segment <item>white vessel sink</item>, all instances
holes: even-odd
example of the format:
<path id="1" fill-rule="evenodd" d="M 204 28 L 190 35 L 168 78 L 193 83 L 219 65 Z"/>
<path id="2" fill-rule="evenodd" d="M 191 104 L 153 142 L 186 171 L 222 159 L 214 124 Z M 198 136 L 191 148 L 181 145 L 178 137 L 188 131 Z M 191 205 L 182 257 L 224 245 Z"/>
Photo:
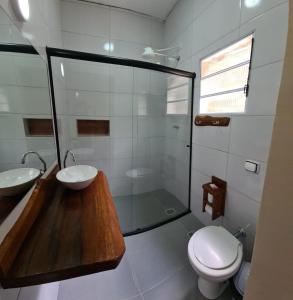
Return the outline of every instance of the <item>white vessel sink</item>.
<path id="1" fill-rule="evenodd" d="M 96 176 L 98 171 L 95 167 L 84 165 L 77 165 L 70 167 L 66 168 L 59 171 L 56 176 L 58 180 L 59 181 L 65 186 L 70 189 L 75 190 L 80 190 L 84 189 L 90 185 L 92 183 Z"/>
<path id="2" fill-rule="evenodd" d="M 19 169 L 14 169 L 0 173 L 0 196 L 14 196 L 23 193 L 32 187 L 36 180 L 40 175 L 40 170 L 32 168 L 21 168 Z"/>

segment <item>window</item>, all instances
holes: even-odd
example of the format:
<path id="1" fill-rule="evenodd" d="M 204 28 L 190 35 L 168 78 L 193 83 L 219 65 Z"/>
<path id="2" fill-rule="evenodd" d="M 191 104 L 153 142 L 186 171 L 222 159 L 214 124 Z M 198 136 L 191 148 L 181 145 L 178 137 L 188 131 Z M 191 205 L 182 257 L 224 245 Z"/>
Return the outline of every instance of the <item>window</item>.
<path id="1" fill-rule="evenodd" d="M 218 52 L 206 58 L 201 61 L 201 81 L 200 104 L 200 114 L 223 113 L 240 113 L 245 112 L 245 106 L 248 93 L 248 84 L 252 51 L 253 39 L 253 35 L 249 36 Z"/>
<path id="2" fill-rule="evenodd" d="M 168 76 L 167 85 L 167 114 L 170 115 L 187 115 L 188 113 L 188 106 L 190 94 L 189 84 L 190 80 L 191 79 L 173 75 L 169 77 Z"/>

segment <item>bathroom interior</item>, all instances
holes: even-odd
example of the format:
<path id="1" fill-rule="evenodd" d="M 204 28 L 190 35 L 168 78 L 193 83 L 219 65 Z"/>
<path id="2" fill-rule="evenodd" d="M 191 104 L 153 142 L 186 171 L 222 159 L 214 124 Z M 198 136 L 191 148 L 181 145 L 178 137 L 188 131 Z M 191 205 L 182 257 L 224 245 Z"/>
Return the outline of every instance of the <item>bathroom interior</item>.
<path id="1" fill-rule="evenodd" d="M 209 299 L 232 300 L 293 299 L 292 279 L 293 269 L 292 208 L 293 148 L 292 102 L 293 50 L 293 14 L 289 0 L 0 0 L 0 300 L 200 300 Z"/>

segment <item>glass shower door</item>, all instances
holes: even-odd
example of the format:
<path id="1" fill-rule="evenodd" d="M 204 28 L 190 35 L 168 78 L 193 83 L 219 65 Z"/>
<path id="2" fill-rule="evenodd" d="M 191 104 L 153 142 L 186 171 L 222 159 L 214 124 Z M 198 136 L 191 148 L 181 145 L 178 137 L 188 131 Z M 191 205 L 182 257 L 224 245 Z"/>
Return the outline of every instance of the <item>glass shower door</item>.
<path id="1" fill-rule="evenodd" d="M 94 166 L 106 174 L 117 211 L 123 233 L 129 234 L 141 231 L 165 222 L 188 212 L 189 192 L 189 182 L 190 148 L 186 147 L 190 144 L 191 79 L 172 75 L 166 73 L 120 65 L 75 59 L 52 57 L 52 62 L 56 109 L 59 131 L 60 154 L 62 161 L 66 150 L 73 150 L 78 164 L 84 164 Z M 74 164 L 69 160 L 67 165 Z"/>

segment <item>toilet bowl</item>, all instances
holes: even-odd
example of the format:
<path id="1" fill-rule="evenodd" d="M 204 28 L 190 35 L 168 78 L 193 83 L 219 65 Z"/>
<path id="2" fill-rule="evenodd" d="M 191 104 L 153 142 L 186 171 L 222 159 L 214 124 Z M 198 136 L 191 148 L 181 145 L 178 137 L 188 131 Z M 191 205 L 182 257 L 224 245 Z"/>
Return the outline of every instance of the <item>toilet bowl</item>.
<path id="1" fill-rule="evenodd" d="M 198 275 L 198 287 L 203 296 L 204 296 L 208 299 L 216 299 L 221 295 L 227 286 L 227 280 L 233 276 L 239 269 L 243 258 L 243 247 L 241 242 L 235 238 L 232 234 L 222 227 L 212 226 L 203 228 L 194 233 L 189 242 L 188 247 L 188 252 L 189 260 L 193 268 Z"/>

